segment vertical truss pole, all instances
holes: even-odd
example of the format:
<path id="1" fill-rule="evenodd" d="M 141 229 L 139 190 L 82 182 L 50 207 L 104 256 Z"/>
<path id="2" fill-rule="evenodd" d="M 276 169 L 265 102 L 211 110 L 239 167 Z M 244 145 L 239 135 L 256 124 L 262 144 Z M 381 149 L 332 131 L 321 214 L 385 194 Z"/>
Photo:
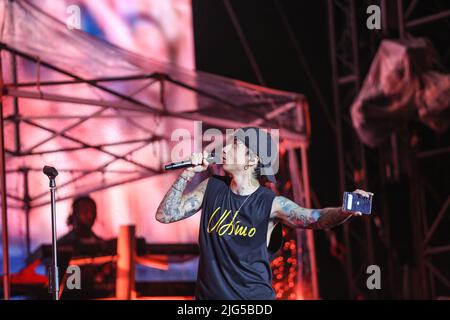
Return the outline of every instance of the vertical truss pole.
<path id="1" fill-rule="evenodd" d="M 412 216 L 411 217 L 413 221 L 412 225 L 413 227 L 414 254 L 416 261 L 416 266 L 413 266 L 413 276 L 414 280 L 413 299 L 426 299 L 428 296 L 428 287 L 426 281 L 426 275 L 424 251 L 423 240 L 423 233 L 422 222 L 426 214 L 426 210 L 421 210 L 422 206 L 421 200 L 420 183 L 420 176 L 418 170 L 417 158 L 412 149 L 407 153 L 412 155 L 409 160 L 410 166 L 410 177 L 412 201 L 411 200 L 412 210 Z"/>
<path id="2" fill-rule="evenodd" d="M 31 252 L 30 227 L 29 219 L 30 209 L 30 201 L 28 183 L 28 170 L 23 171 L 24 179 L 24 193 L 25 225 L 26 230 L 25 232 L 26 248 L 27 256 L 30 256 Z M 21 123 L 20 117 L 18 97 L 13 97 L 13 119 L 14 131 L 15 153 L 20 155 L 21 151 L 20 121 Z M 15 54 L 10 53 L 12 70 L 12 83 L 16 86 L 18 82 L 17 69 L 17 58 Z M 10 20 L 13 21 L 13 10 L 9 10 L 10 15 Z"/>
<path id="3" fill-rule="evenodd" d="M 309 251 L 311 267 L 311 272 L 313 295 L 313 299 L 319 299 L 319 290 L 317 269 L 315 245 L 314 239 L 314 235 L 312 230 L 307 230 L 307 243 Z M 307 153 L 306 146 L 300 147 L 301 155 L 301 159 L 303 183 L 305 203 L 307 208 L 312 208 L 311 197 L 309 175 L 309 170 Z"/>
<path id="4" fill-rule="evenodd" d="M 405 24 L 404 17 L 403 0 L 397 0 L 397 15 L 398 19 L 399 37 L 400 39 L 404 39 L 406 35 Z"/>
<path id="5" fill-rule="evenodd" d="M 309 176 L 307 171 L 308 167 L 307 159 L 306 146 L 302 146 L 300 149 L 301 155 L 301 162 L 303 173 L 300 177 L 299 171 L 298 160 L 296 153 L 296 149 L 290 148 L 288 152 L 289 170 L 291 177 L 293 193 L 293 200 L 305 207 L 310 208 L 311 206 L 311 202 L 309 182 Z M 305 230 L 305 231 L 297 229 L 296 231 L 297 239 L 297 246 L 299 246 L 302 233 L 306 231 L 306 238 L 311 272 L 310 277 L 312 293 L 312 299 L 319 299 L 319 294 L 317 274 L 317 269 L 315 255 L 314 235 L 312 230 Z M 302 292 L 301 274 L 297 274 L 297 284 L 296 292 Z M 301 249 L 297 247 L 297 258 L 299 262 L 302 254 Z M 297 270 L 301 270 L 300 269 L 297 265 Z"/>
<path id="6" fill-rule="evenodd" d="M 382 214 L 383 228 L 385 244 L 387 249 L 388 277 L 388 281 L 391 293 L 391 299 L 400 299 L 400 295 L 398 293 L 398 286 L 396 283 L 394 276 L 395 271 L 394 266 L 394 259 L 392 241 L 391 233 L 390 216 L 390 210 L 388 204 L 387 194 L 384 192 L 380 195 L 381 201 L 381 210 Z M 378 163 L 379 175 L 381 179 L 381 190 L 387 190 L 387 188 L 385 161 L 386 155 L 380 147 L 378 153 L 378 159 L 381 159 Z"/>
<path id="7" fill-rule="evenodd" d="M 2 50 L 0 50 L 0 174 L 1 196 L 2 222 L 2 241 L 3 263 L 3 293 L 5 301 L 10 299 L 10 272 L 9 249 L 8 222 L 7 215 L 7 205 L 6 182 L 5 144 L 4 146 L 5 139 L 3 107 L 3 81 Z M 19 143 L 17 140 L 19 125 L 15 118 L 14 127 L 15 125 L 16 145 L 16 150 Z M 15 56 L 13 56 L 13 80 L 16 80 L 16 71 L 15 69 L 16 65 Z M 9 6 L 4 9 L 9 11 L 10 19 L 13 19 L 13 14 L 11 6 L 11 1 L 9 1 Z M 18 114 L 17 101 L 14 101 L 14 115 Z"/>
<path id="8" fill-rule="evenodd" d="M 19 111 L 18 98 L 14 96 L 13 101 L 13 118 L 15 142 L 15 151 L 16 153 L 20 153 L 21 149 L 20 130 L 20 116 Z M 17 84 L 17 66 L 16 55 L 11 53 L 12 74 L 12 78 L 13 84 Z"/>
<path id="9" fill-rule="evenodd" d="M 19 113 L 18 98 L 14 96 L 13 101 L 13 119 L 15 142 L 15 152 L 19 154 L 21 146 L 20 139 L 20 120 Z M 12 81 L 15 86 L 17 83 L 17 63 L 16 54 L 10 53 L 11 60 L 12 74 Z M 14 25 L 13 0 L 9 0 L 8 6 L 4 10 L 8 10 L 9 18 L 14 29 Z"/>
<path id="10" fill-rule="evenodd" d="M 351 36 L 353 56 L 355 87 L 356 91 L 361 88 L 359 55 L 358 38 L 355 3 L 354 0 L 350 0 L 350 16 Z M 368 261 L 370 265 L 375 264 L 375 258 L 372 234 L 372 228 L 371 221 L 372 217 L 364 217 L 364 222 L 366 233 L 366 238 Z M 363 143 L 357 138 L 357 143 L 359 150 L 360 154 L 360 158 L 362 177 L 362 186 L 364 190 L 368 190 L 367 170 L 366 155 L 365 147 Z M 373 297 L 376 297 L 376 290 L 372 290 L 371 293 Z M 355 97 L 359 93 L 355 92 Z"/>
<path id="11" fill-rule="evenodd" d="M 2 241 L 3 263 L 3 287 L 4 299 L 7 300 L 10 298 L 10 278 L 9 255 L 8 230 L 7 207 L 6 180 L 5 157 L 4 134 L 4 127 L 3 104 L 3 74 L 2 61 L 1 56 L 2 52 L 0 49 L 0 176 L 1 198 L 2 220 Z"/>
<path id="12" fill-rule="evenodd" d="M 350 136 L 349 139 L 344 138 L 344 123 L 343 119 L 348 113 L 348 97 L 355 98 L 361 85 L 360 74 L 358 31 L 357 25 L 355 0 L 329 0 L 328 5 L 329 39 L 332 70 L 332 77 L 333 99 L 335 118 L 336 140 L 338 160 L 339 190 L 342 195 L 347 185 L 346 178 L 348 171 L 345 165 L 345 140 L 355 141 L 352 147 L 356 152 L 351 153 L 353 168 L 357 168 L 356 163 L 358 159 L 362 175 L 362 180 L 357 182 L 358 187 L 368 189 L 367 173 L 366 152 L 364 145 L 359 141 Z M 354 250 L 351 239 L 351 232 L 352 224 L 348 223 L 343 225 L 344 240 L 346 247 L 346 272 L 349 298 L 354 298 L 357 291 L 357 287 L 354 277 L 353 269 L 355 264 L 353 260 L 354 256 Z M 360 244 L 364 249 L 363 254 L 367 254 L 367 261 L 371 264 L 375 264 L 375 253 L 373 248 L 372 227 L 371 220 L 364 217 L 363 222 L 365 229 L 365 242 Z M 335 30 L 336 26 L 340 26 L 336 20 L 338 10 L 342 11 L 344 24 L 342 30 Z M 365 265 L 359 265 L 355 270 L 363 270 Z M 346 100 L 340 100 L 345 92 Z M 337 40 L 337 34 L 341 35 L 342 39 Z"/>
<path id="13" fill-rule="evenodd" d="M 336 135 L 339 182 L 339 190 L 342 195 L 345 190 L 345 170 L 343 150 L 342 131 L 342 127 L 340 113 L 341 113 L 339 92 L 337 56 L 336 40 L 334 27 L 335 23 L 334 0 L 328 0 L 327 8 L 328 14 L 329 39 L 332 70 L 333 103 L 334 105 Z M 349 298 L 353 298 L 355 294 L 354 291 L 352 276 L 353 273 L 352 266 L 351 246 L 350 241 L 349 226 L 347 222 L 344 226 L 344 239 L 347 250 L 346 259 L 346 272 Z"/>
<path id="14" fill-rule="evenodd" d="M 427 289 L 425 263 L 423 245 L 423 235 L 421 229 L 423 219 L 426 214 L 426 210 L 421 210 L 421 194 L 419 184 L 418 165 L 416 156 L 414 150 L 408 145 L 406 145 L 409 165 L 409 180 L 411 191 L 411 209 L 412 229 L 415 264 L 412 267 L 412 273 L 411 277 L 413 285 L 409 293 L 412 298 L 424 299 L 428 296 Z M 399 36 L 400 39 L 405 39 L 406 35 L 406 24 L 403 4 L 403 0 L 397 0 L 397 13 Z M 405 133 L 409 136 L 409 132 Z"/>

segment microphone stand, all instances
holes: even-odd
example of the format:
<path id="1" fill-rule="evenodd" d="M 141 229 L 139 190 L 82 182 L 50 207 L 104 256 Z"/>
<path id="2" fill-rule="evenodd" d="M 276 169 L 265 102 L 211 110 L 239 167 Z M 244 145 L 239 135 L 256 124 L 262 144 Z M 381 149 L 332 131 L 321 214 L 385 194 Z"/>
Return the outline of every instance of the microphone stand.
<path id="1" fill-rule="evenodd" d="M 51 196 L 51 208 L 52 230 L 52 263 L 49 269 L 49 275 L 48 273 L 49 281 L 49 291 L 52 295 L 54 300 L 59 300 L 59 276 L 57 260 L 57 247 L 56 240 L 57 242 L 56 223 L 56 208 L 55 193 L 56 185 L 55 178 L 58 173 L 57 173 L 56 169 L 45 166 L 44 169 L 44 173 L 48 176 L 49 180 L 49 184 Z M 49 168 L 53 169 L 54 171 L 45 170 Z"/>

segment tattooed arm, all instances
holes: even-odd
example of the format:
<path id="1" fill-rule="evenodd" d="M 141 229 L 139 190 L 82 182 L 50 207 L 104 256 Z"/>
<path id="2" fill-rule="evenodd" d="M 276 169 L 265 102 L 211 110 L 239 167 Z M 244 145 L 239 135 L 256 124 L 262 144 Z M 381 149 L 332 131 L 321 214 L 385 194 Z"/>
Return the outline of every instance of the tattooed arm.
<path id="1" fill-rule="evenodd" d="M 310 209 L 301 207 L 289 199 L 282 196 L 276 196 L 272 206 L 272 211 L 271 218 L 277 218 L 287 225 L 293 227 L 313 229 L 326 229 L 338 226 L 354 215 L 360 216 L 361 212 L 350 212 L 344 211 L 339 207 L 331 207 L 320 209 Z M 356 190 L 355 192 L 359 193 L 368 197 L 368 193 L 362 190 Z"/>
<path id="2" fill-rule="evenodd" d="M 193 154 L 191 158 L 192 163 L 197 164 L 196 166 L 186 169 L 173 184 L 163 199 L 158 208 L 156 214 L 156 220 L 162 223 L 172 223 L 189 217 L 195 214 L 201 207 L 208 180 L 208 178 L 202 182 L 190 193 L 183 195 L 188 182 L 192 179 L 195 173 L 205 171 L 208 165 L 206 158 L 208 153 L 200 154 Z"/>
<path id="3" fill-rule="evenodd" d="M 208 180 L 206 179 L 196 187 L 196 189 L 185 195 L 182 195 L 186 187 L 188 180 L 182 175 L 180 175 L 165 196 L 158 208 L 155 219 L 162 223 L 172 223 L 189 217 L 195 214 L 201 207 Z"/>

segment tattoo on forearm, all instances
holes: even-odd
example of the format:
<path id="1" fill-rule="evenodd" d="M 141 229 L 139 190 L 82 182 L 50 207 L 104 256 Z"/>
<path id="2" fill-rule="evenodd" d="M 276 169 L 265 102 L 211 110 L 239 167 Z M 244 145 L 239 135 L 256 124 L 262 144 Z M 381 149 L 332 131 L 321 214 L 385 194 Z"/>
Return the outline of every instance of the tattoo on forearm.
<path id="1" fill-rule="evenodd" d="M 340 225 L 352 216 L 352 214 L 348 212 L 344 211 L 338 207 L 331 207 L 327 208 L 319 209 L 319 219 L 309 227 L 315 229 L 326 229 L 334 227 Z"/>
<path id="2" fill-rule="evenodd" d="M 187 180 L 180 176 L 174 183 L 167 193 L 157 209 L 156 218 L 159 222 L 168 223 L 178 221 L 184 219 L 193 215 L 200 209 L 203 199 L 204 192 L 207 184 L 207 179 L 200 184 L 195 190 L 188 194 L 183 196 L 183 193 L 187 184 Z"/>
<path id="3" fill-rule="evenodd" d="M 185 189 L 188 181 L 180 176 L 174 183 L 169 190 L 161 203 L 158 208 L 156 216 L 157 220 L 166 223 L 179 220 L 182 218 L 181 202 L 183 192 Z"/>
<path id="4" fill-rule="evenodd" d="M 298 205 L 294 202 L 282 196 L 278 196 L 276 200 L 278 203 L 278 211 L 276 215 L 289 225 L 293 227 L 316 229 L 325 229 L 334 227 L 342 223 L 352 215 L 347 212 L 343 212 L 341 208 L 334 208 L 312 209 L 304 208 Z"/>
<path id="5" fill-rule="evenodd" d="M 278 206 L 279 208 L 278 213 L 281 219 L 291 226 L 304 228 L 311 224 L 315 222 L 310 209 L 302 208 L 292 201 L 284 197 L 280 196 L 275 198 L 278 202 Z"/>

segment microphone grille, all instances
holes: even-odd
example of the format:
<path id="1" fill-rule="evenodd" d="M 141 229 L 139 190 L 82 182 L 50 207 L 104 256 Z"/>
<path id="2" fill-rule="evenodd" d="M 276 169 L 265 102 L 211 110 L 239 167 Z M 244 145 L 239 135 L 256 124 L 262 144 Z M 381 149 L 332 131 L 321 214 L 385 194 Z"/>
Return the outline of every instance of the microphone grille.
<path id="1" fill-rule="evenodd" d="M 56 177 L 58 175 L 58 171 L 53 167 L 49 166 L 44 166 L 43 171 L 43 173 L 49 177 Z"/>

